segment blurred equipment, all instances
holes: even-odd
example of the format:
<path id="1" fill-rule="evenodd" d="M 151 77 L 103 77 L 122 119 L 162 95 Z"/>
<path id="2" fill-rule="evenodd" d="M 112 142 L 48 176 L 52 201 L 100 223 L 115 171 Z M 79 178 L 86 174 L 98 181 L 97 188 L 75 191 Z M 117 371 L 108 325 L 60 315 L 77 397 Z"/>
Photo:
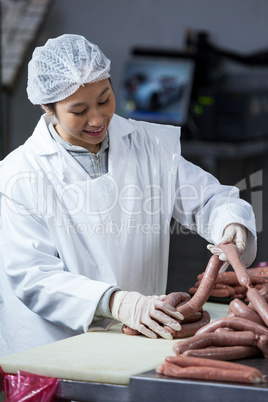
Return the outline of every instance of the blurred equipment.
<path id="1" fill-rule="evenodd" d="M 176 125 L 183 125 L 187 123 L 191 94 L 192 85 L 194 74 L 194 65 L 193 61 L 187 58 L 173 58 L 168 55 L 141 55 L 132 56 L 126 63 L 123 70 L 122 84 L 120 90 L 120 114 L 125 117 L 154 122 L 171 124 Z"/>
<path id="2" fill-rule="evenodd" d="M 129 117 L 163 123 L 169 123 L 182 126 L 182 132 L 185 139 L 206 140 L 214 142 L 238 142 L 260 138 L 265 138 L 268 134 L 268 50 L 262 51 L 249 55 L 245 55 L 219 48 L 212 44 L 207 32 L 194 32 L 187 29 L 183 51 L 160 49 L 133 48 L 131 57 L 124 66 L 120 98 L 120 114 Z"/>

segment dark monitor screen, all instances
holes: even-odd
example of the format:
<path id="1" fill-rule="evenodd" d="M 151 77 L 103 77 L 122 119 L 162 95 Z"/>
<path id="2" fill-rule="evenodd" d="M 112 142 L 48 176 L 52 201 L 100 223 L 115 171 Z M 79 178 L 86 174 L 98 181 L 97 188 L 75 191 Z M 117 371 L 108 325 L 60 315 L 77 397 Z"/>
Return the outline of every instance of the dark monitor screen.
<path id="1" fill-rule="evenodd" d="M 123 70 L 119 94 L 119 114 L 124 117 L 160 123 L 178 125 L 184 125 L 187 120 L 193 80 L 194 74 L 194 61 L 186 58 L 180 58 L 176 59 L 172 58 L 134 56 L 125 63 Z"/>

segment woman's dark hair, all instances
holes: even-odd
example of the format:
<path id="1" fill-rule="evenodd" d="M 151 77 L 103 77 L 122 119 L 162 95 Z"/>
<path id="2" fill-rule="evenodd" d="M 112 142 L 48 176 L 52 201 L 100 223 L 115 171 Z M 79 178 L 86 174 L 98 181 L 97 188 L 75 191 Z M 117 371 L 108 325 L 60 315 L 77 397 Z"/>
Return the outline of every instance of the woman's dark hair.
<path id="1" fill-rule="evenodd" d="M 55 103 L 49 103 L 44 105 L 48 108 L 55 114 L 56 108 L 55 107 Z"/>

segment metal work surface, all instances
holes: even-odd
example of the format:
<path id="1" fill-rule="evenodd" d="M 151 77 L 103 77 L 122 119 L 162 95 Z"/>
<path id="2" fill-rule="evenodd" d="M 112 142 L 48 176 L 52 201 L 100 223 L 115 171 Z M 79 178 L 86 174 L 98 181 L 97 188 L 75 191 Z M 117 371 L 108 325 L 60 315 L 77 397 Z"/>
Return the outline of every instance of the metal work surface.
<path id="1" fill-rule="evenodd" d="M 65 380 L 61 380 L 57 388 L 55 395 L 56 400 L 60 400 L 69 401 L 73 400 L 81 402 L 131 402 L 130 395 L 130 387 L 128 386 L 109 384 L 78 381 Z"/>
<path id="2" fill-rule="evenodd" d="M 176 400 L 196 400 L 199 402 L 226 402 L 235 402 L 239 401 L 248 402 L 262 402 L 268 400 L 268 383 L 249 385 L 251 384 L 244 384 L 221 382 L 215 382 L 178 379 L 157 374 L 154 370 L 131 377 L 129 386 L 83 382 L 61 380 L 55 396 L 59 399 L 69 400 L 73 399 L 77 401 L 86 402 L 146 402 L 150 401 L 161 402 L 169 397 Z M 268 360 L 261 357 L 259 358 L 246 359 L 235 362 L 258 368 L 268 380 Z"/>

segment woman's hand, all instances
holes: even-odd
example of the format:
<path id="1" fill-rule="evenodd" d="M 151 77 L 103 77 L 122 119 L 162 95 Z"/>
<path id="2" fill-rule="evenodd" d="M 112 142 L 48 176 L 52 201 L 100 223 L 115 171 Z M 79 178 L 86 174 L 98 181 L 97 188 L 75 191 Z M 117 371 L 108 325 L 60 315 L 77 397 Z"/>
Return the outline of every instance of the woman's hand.
<path id="1" fill-rule="evenodd" d="M 166 339 L 172 339 L 172 335 L 162 326 L 164 325 L 178 331 L 182 328 L 178 320 L 183 320 L 183 316 L 176 309 L 166 302 L 159 299 L 159 297 L 149 296 L 145 296 L 137 292 L 118 291 L 114 293 L 114 297 L 112 310 L 112 314 L 114 318 L 120 321 L 127 326 L 138 331 L 144 335 L 151 338 L 157 338 L 157 334 Z"/>
<path id="2" fill-rule="evenodd" d="M 247 244 L 247 230 L 243 225 L 236 223 L 232 223 L 225 227 L 222 238 L 221 243 L 225 244 L 230 243 L 232 243 L 236 245 L 238 249 L 240 255 L 242 255 L 246 248 Z M 209 244 L 207 247 L 211 252 L 213 254 L 219 255 L 219 259 L 223 261 L 227 261 L 227 258 L 223 252 L 217 247 L 213 245 Z"/>

